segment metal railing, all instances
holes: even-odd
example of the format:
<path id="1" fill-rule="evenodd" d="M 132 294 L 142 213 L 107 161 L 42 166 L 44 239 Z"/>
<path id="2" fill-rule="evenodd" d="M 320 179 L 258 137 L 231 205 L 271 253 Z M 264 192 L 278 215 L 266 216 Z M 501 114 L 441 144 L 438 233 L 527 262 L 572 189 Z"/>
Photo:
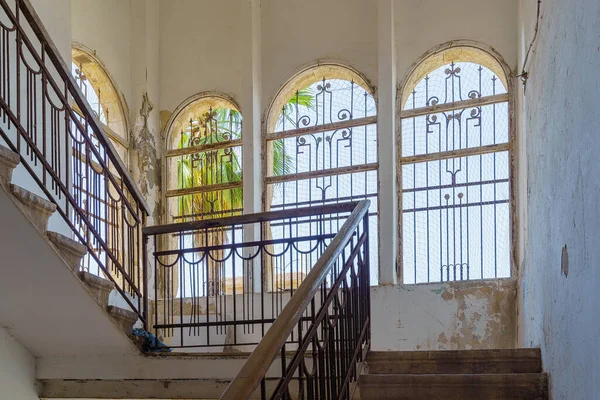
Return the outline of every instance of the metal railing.
<path id="1" fill-rule="evenodd" d="M 0 136 L 9 147 L 20 155 L 22 164 L 47 198 L 57 205 L 57 210 L 76 238 L 88 248 L 88 257 L 95 266 L 98 274 L 112 281 L 132 310 L 138 314 L 145 324 L 146 319 L 144 306 L 146 281 L 142 266 L 143 254 L 142 231 L 148 211 L 145 201 L 103 130 L 99 121 L 71 75 L 70 68 L 66 65 L 28 0 L 0 0 Z"/>
<path id="2" fill-rule="evenodd" d="M 144 228 L 144 238 L 155 250 L 151 255 L 149 267 L 156 279 L 151 309 L 151 327 L 156 336 L 161 337 L 171 348 L 206 348 L 233 347 L 239 350 L 251 350 L 257 344 L 308 275 L 347 218 L 358 203 L 344 203 L 316 207 L 293 209 Z M 300 339 L 298 332 L 293 332 L 287 342 L 296 344 Z"/>
<path id="3" fill-rule="evenodd" d="M 363 200 L 357 205 L 294 294 L 240 371 L 221 397 L 222 400 L 236 400 L 254 397 L 264 399 L 290 399 L 295 398 L 318 399 L 349 399 L 353 397 L 362 361 L 370 343 L 370 320 L 368 216 L 369 200 Z M 273 380 L 271 365 L 279 354 L 280 371 Z M 297 343 L 290 347 L 289 340 L 295 333 L 298 337 Z M 288 349 L 294 354 L 288 364 Z"/>

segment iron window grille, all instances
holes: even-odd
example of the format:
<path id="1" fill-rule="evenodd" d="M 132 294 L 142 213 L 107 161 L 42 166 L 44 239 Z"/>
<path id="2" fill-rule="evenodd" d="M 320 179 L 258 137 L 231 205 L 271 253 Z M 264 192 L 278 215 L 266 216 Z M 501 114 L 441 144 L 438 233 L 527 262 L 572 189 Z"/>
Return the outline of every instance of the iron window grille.
<path id="1" fill-rule="evenodd" d="M 371 231 L 369 235 L 371 248 L 377 249 L 377 199 L 378 195 L 377 120 L 376 102 L 368 89 L 351 80 L 325 77 L 296 91 L 284 105 L 278 115 L 273 132 L 265 133 L 265 151 L 268 155 L 265 183 L 265 202 L 267 210 L 280 210 L 370 199 L 369 222 Z M 280 239 L 338 232 L 343 222 L 343 218 L 335 216 L 314 217 L 314 224 L 303 226 L 302 232 L 292 220 L 288 225 L 274 226 L 264 236 Z M 377 284 L 377 251 L 373 251 L 371 259 L 371 284 Z M 295 260 L 279 260 L 282 266 L 293 264 Z M 273 272 L 282 275 L 287 272 L 283 269 Z"/>
<path id="2" fill-rule="evenodd" d="M 402 267 L 404 283 L 444 282 L 509 277 L 511 273 L 511 214 L 510 195 L 511 160 L 509 110 L 509 96 L 506 86 L 497 74 L 482 65 L 470 62 L 453 62 L 429 73 L 410 92 L 401 112 L 401 141 Z"/>

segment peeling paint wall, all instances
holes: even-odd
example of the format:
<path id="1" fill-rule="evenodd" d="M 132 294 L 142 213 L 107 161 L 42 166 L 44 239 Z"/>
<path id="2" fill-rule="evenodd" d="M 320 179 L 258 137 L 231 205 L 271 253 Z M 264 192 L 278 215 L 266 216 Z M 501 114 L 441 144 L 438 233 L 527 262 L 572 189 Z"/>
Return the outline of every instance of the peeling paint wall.
<path id="1" fill-rule="evenodd" d="M 160 125 L 158 111 L 158 77 L 159 60 L 158 56 L 159 40 L 158 0 L 109 0 L 105 1 L 87 0 L 72 0 L 72 14 L 73 40 L 82 44 L 96 53 L 117 85 L 117 89 L 125 99 L 124 109 L 128 112 L 129 130 L 129 165 L 132 175 L 150 208 L 150 224 L 154 224 L 162 212 L 160 201 L 161 163 L 156 161 L 160 159 L 161 150 Z"/>
<path id="2" fill-rule="evenodd" d="M 377 350 L 397 350 L 401 351 L 420 350 L 450 350 L 504 348 L 514 348 L 516 343 L 516 319 L 515 315 L 516 281 L 512 279 L 488 281 L 456 282 L 437 284 L 380 286 L 372 288 L 372 349 Z"/>
<path id="3" fill-rule="evenodd" d="M 522 263 L 519 302 L 520 345 L 541 347 L 544 369 L 550 373 L 550 390 L 553 399 L 596 399 L 600 390 L 600 293 L 600 247 L 597 242 L 600 235 L 600 164 L 597 159 L 600 148 L 600 133 L 598 129 L 600 82 L 600 3 L 596 0 L 567 1 L 544 0 L 538 40 L 533 49 L 528 67 L 529 76 L 525 93 L 521 100 L 522 131 L 528 159 L 523 174 L 527 177 L 526 196 L 526 242 L 524 259 Z M 522 60 L 532 38 L 536 19 L 536 2 L 521 0 L 520 51 Z M 564 267 L 563 249 L 567 247 L 568 275 Z"/>
<path id="4" fill-rule="evenodd" d="M 436 284 L 382 286 L 371 288 L 372 314 L 372 350 L 455 350 L 501 348 L 514 348 L 516 344 L 516 279 Z M 257 293 L 254 303 L 254 311 L 251 317 L 249 309 L 244 307 L 242 296 L 238 294 L 237 309 L 237 318 L 258 318 L 261 314 L 261 298 Z M 184 299 L 182 319 L 179 312 L 180 303 L 176 300 L 174 307 L 175 313 L 173 317 L 175 322 L 190 322 L 193 308 L 190 299 Z M 251 343 L 260 340 L 260 324 L 252 331 L 240 325 L 237 330 L 237 340 Z M 184 333 L 185 344 L 200 344 L 206 342 L 206 333 L 203 328 L 196 333 L 186 329 Z M 233 335 L 233 331 L 211 329 L 211 340 L 213 344 L 225 344 Z M 205 298 L 199 301 L 200 309 L 195 316 L 196 322 L 206 319 Z M 226 296 L 227 321 L 233 319 L 233 296 Z M 269 318 L 272 307 L 270 295 L 264 297 L 265 316 Z M 176 330 L 174 337 L 163 337 L 166 344 L 179 345 L 180 337 Z M 224 314 L 222 306 L 215 305 L 210 301 L 211 319 L 215 319 L 214 312 Z M 199 349 L 200 352 L 221 351 L 222 347 Z M 250 351 L 253 346 L 237 346 L 236 351 Z M 283 303 L 289 299 L 284 294 Z M 159 302 L 159 314 L 163 303 Z"/>

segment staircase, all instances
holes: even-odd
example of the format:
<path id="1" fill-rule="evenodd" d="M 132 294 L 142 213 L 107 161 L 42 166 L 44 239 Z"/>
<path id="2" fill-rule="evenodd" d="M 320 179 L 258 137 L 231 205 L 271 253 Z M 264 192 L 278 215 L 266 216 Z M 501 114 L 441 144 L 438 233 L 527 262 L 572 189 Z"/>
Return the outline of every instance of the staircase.
<path id="1" fill-rule="evenodd" d="M 548 400 L 548 379 L 546 374 L 542 373 L 541 355 L 539 349 L 509 349 L 505 350 L 389 352 L 370 352 L 366 358 L 367 372 L 359 378 L 360 400 L 412 400 L 416 399 L 443 400 Z"/>
<path id="2" fill-rule="evenodd" d="M 115 286 L 111 281 L 80 270 L 81 261 L 87 253 L 87 247 L 78 242 L 57 232 L 48 231 L 48 220 L 56 212 L 56 205 L 41 197 L 21 187 L 11 183 L 13 170 L 20 164 L 20 156 L 0 144 L 0 190 L 4 191 L 40 235 L 41 234 L 62 260 L 66 268 L 70 269 L 84 287 L 111 319 L 125 334 L 130 335 L 138 317 L 136 313 L 113 305 L 109 305 L 109 296 Z M 43 272 L 40 270 L 40 279 L 43 279 Z"/>

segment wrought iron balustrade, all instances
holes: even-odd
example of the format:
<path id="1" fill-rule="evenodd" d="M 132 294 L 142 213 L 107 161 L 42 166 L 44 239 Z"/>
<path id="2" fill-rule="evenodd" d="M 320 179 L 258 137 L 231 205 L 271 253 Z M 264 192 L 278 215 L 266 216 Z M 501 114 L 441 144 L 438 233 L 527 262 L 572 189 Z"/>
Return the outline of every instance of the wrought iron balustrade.
<path id="1" fill-rule="evenodd" d="M 264 399 L 349 399 L 353 397 L 363 360 L 370 343 L 369 231 L 368 200 L 363 200 L 355 206 L 352 212 L 253 352 L 246 363 L 221 397 L 222 400 L 246 399 L 257 397 Z M 279 370 L 271 368 L 276 361 L 281 364 Z M 297 339 L 290 343 L 295 334 Z M 290 360 L 288 351 L 293 354 Z"/>
<path id="2" fill-rule="evenodd" d="M 151 327 L 156 336 L 161 337 L 171 348 L 211 348 L 232 346 L 242 350 L 257 344 L 308 275 L 357 203 L 344 203 L 316 207 L 293 209 L 144 228 L 144 240 L 149 240 L 155 250 L 151 256 L 150 267 L 156 280 L 153 298 Z M 293 332 L 288 341 L 298 343 L 300 332 Z"/>
<path id="3" fill-rule="evenodd" d="M 143 254 L 142 231 L 149 208 L 104 131 L 100 122 L 71 75 L 70 69 L 62 58 L 28 0 L 0 0 L 0 136 L 5 144 L 20 155 L 22 164 L 47 198 L 57 205 L 57 210 L 75 238 L 88 248 L 87 265 L 93 264 L 94 272 L 112 281 L 132 310 L 145 322 L 145 279 L 142 266 Z"/>

